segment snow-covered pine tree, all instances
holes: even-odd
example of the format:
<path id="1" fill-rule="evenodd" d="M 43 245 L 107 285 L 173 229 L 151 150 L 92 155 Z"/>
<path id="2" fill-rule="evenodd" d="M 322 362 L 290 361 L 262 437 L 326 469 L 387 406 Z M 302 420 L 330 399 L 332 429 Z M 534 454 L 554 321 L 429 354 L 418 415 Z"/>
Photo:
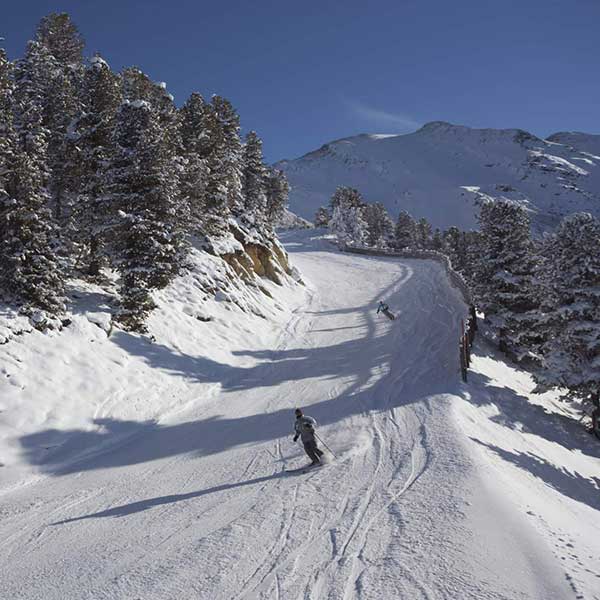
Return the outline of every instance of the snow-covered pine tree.
<path id="1" fill-rule="evenodd" d="M 213 103 L 203 105 L 202 120 L 201 157 L 205 160 L 208 171 L 206 183 L 206 193 L 205 214 L 203 220 L 204 233 L 210 237 L 221 237 L 229 231 L 228 221 L 231 214 L 229 207 L 229 184 L 231 179 L 229 175 L 229 162 L 226 158 L 227 154 L 227 146 L 223 127 Z M 241 178 L 239 178 L 240 194 L 241 199 Z"/>
<path id="2" fill-rule="evenodd" d="M 78 201 L 74 207 L 77 230 L 74 237 L 85 252 L 85 270 L 93 277 L 98 276 L 102 267 L 106 264 L 103 231 L 108 224 L 110 209 L 107 205 L 104 190 L 105 181 L 104 172 L 114 149 L 113 136 L 117 113 L 122 101 L 122 94 L 120 80 L 100 55 L 95 54 L 85 72 L 82 95 L 83 107 L 81 114 L 74 122 L 67 140 L 68 146 L 67 154 L 71 159 L 65 164 L 75 181 L 75 186 L 78 192 Z"/>
<path id="3" fill-rule="evenodd" d="M 466 253 L 465 237 L 457 227 L 452 226 L 443 233 L 444 243 L 444 250 L 450 259 L 454 270 L 461 272 L 464 270 L 467 258 Z"/>
<path id="4" fill-rule="evenodd" d="M 250 225 L 256 226 L 258 230 L 262 230 L 265 224 L 267 202 L 266 191 L 266 170 L 263 163 L 262 142 L 254 131 L 250 131 L 246 137 L 242 155 L 242 193 L 244 200 L 243 220 Z"/>
<path id="5" fill-rule="evenodd" d="M 24 59 L 18 61 L 14 73 L 14 90 L 11 94 L 14 122 L 6 124 L 8 133 L 6 139 L 15 140 L 13 146 L 5 180 L 5 198 L 2 213 L 2 245 L 1 254 L 3 288 L 29 307 L 40 308 L 56 315 L 64 310 L 64 274 L 57 258 L 57 231 L 49 206 L 47 153 L 49 132 L 44 125 L 44 114 L 48 75 L 46 70 L 54 68 L 54 60 L 45 48 L 36 42 L 30 42 Z"/>
<path id="6" fill-rule="evenodd" d="M 45 75 L 44 125 L 48 130 L 48 164 L 51 175 L 49 189 L 51 193 L 54 215 L 61 228 L 62 237 L 68 239 L 68 230 L 71 223 L 71 210 L 75 194 L 75 182 L 69 165 L 76 157 L 71 154 L 77 149 L 67 141 L 67 134 L 73 121 L 82 111 L 80 94 L 83 83 L 83 53 L 84 42 L 79 32 L 66 13 L 52 13 L 41 20 L 36 33 L 36 42 L 42 46 L 52 58 L 53 68 Z"/>
<path id="7" fill-rule="evenodd" d="M 483 204 L 479 216 L 481 236 L 481 254 L 476 264 L 473 288 L 478 306 L 484 312 L 486 320 L 497 334 L 499 347 L 515 360 L 521 361 L 535 352 L 540 339 L 535 327 L 538 319 L 539 291 L 535 283 L 536 258 L 530 234 L 530 224 L 528 215 L 524 208 L 515 202 L 500 200 Z"/>
<path id="8" fill-rule="evenodd" d="M 436 228 L 433 234 L 431 241 L 431 249 L 439 252 L 443 252 L 444 248 L 444 242 L 442 233 L 440 229 Z"/>
<path id="9" fill-rule="evenodd" d="M 280 221 L 284 214 L 288 204 L 289 184 L 283 171 L 272 168 L 268 168 L 266 182 L 266 222 L 269 229 L 274 230 L 276 226 Z"/>
<path id="10" fill-rule="evenodd" d="M 51 13 L 42 19 L 37 27 L 36 36 L 36 40 L 45 46 L 58 63 L 65 65 L 80 66 L 83 61 L 83 51 L 85 43 L 79 31 L 72 21 L 67 13 Z"/>
<path id="11" fill-rule="evenodd" d="M 364 204 L 362 197 L 358 191 L 352 188 L 344 187 L 338 187 L 331 198 L 332 216 L 329 222 L 329 228 L 336 236 L 341 247 L 349 243 L 360 245 L 364 243 L 367 236 L 368 226 L 363 217 L 363 212 Z"/>
<path id="12" fill-rule="evenodd" d="M 111 233 L 116 265 L 121 275 L 121 288 L 122 306 L 118 319 L 130 330 L 145 330 L 144 321 L 155 305 L 151 297 L 151 289 L 165 287 L 184 265 L 186 247 L 182 220 L 179 213 L 180 201 L 177 174 L 173 172 L 169 145 L 159 124 L 157 113 L 147 101 L 124 101 L 119 111 L 115 133 L 115 150 L 105 176 L 107 199 L 112 205 L 113 225 Z"/>
<path id="13" fill-rule="evenodd" d="M 10 169 L 12 168 L 17 147 L 16 133 L 14 128 L 13 109 L 12 105 L 14 88 L 12 76 L 13 65 L 8 59 L 4 49 L 0 47 L 0 273 L 5 271 L 5 263 L 4 246 L 7 242 L 7 237 L 10 233 L 7 217 L 11 202 L 7 189 L 9 180 Z M 2 286 L 6 285 L 6 281 L 2 281 Z"/>
<path id="14" fill-rule="evenodd" d="M 244 213 L 245 205 L 242 190 L 242 145 L 239 133 L 240 127 L 239 116 L 229 101 L 223 97 L 214 95 L 211 102 L 220 131 L 216 140 L 220 145 L 215 147 L 216 157 L 218 157 L 219 168 L 223 177 L 222 182 L 225 186 L 228 210 L 235 217 L 240 217 Z"/>
<path id="15" fill-rule="evenodd" d="M 154 82 L 144 73 L 136 67 L 129 67 L 124 69 L 121 75 L 123 90 L 123 98 L 132 102 L 141 101 L 148 102 L 154 110 L 159 124 L 163 131 L 165 138 L 165 143 L 170 147 L 174 162 L 173 168 L 179 172 L 180 168 L 177 159 L 182 154 L 180 131 L 180 114 L 175 105 L 173 96 L 168 92 L 165 82 Z"/>
<path id="16" fill-rule="evenodd" d="M 322 206 L 317 209 L 314 219 L 314 224 L 316 228 L 324 228 L 328 227 L 329 222 L 330 218 L 330 214 L 328 210 L 325 206 Z"/>
<path id="17" fill-rule="evenodd" d="M 383 204 L 379 203 L 366 204 L 362 211 L 365 222 L 367 223 L 368 231 L 366 238 L 366 243 L 370 246 L 376 247 L 379 246 L 385 246 L 393 236 L 394 226 L 393 222 Z"/>
<path id="18" fill-rule="evenodd" d="M 556 386 L 567 387 L 574 396 L 583 397 L 600 390 L 600 220 L 586 213 L 577 213 L 564 218 L 557 231 L 545 240 L 542 251 L 542 262 L 539 274 L 542 284 L 542 316 L 537 326 L 544 341 L 541 348 L 542 358 L 542 368 L 535 376 L 541 390 Z"/>
<path id="19" fill-rule="evenodd" d="M 210 209 L 208 205 L 207 190 L 209 175 L 207 159 L 211 151 L 211 144 L 206 127 L 206 104 L 201 94 L 193 92 L 180 111 L 180 131 L 183 153 L 183 166 L 180 180 L 181 194 L 189 210 L 190 230 L 199 235 L 205 235 L 210 228 L 208 216 Z"/>
<path id="20" fill-rule="evenodd" d="M 417 221 L 415 228 L 416 234 L 416 244 L 419 249 L 429 249 L 431 246 L 432 229 L 431 224 L 424 218 L 422 218 Z"/>
<path id="21" fill-rule="evenodd" d="M 338 186 L 335 191 L 330 200 L 330 208 L 332 215 L 334 210 L 338 205 L 343 204 L 347 207 L 352 206 L 363 208 L 366 205 L 359 191 L 353 188 L 342 186 Z"/>
<path id="22" fill-rule="evenodd" d="M 16 137 L 14 127 L 12 109 L 13 93 L 14 89 L 12 75 L 12 64 L 8 59 L 4 49 L 0 47 L 0 204 L 6 200 L 5 189 L 5 181 L 8 174 L 9 165 L 13 157 L 16 146 Z"/>
<path id="23" fill-rule="evenodd" d="M 394 243 L 397 249 L 411 249 L 415 248 L 417 239 L 416 228 L 416 223 L 410 214 L 406 211 L 400 211 L 395 227 L 394 238 Z"/>
<path id="24" fill-rule="evenodd" d="M 50 132 L 45 125 L 45 118 L 47 98 L 51 75 L 57 68 L 56 61 L 50 54 L 46 47 L 37 42 L 29 41 L 25 57 L 17 61 L 14 71 L 15 84 L 14 101 L 15 125 L 21 147 L 30 158 L 42 178 L 43 187 L 48 187 L 50 176 L 47 163 Z"/>
<path id="25" fill-rule="evenodd" d="M 21 149 L 17 149 L 9 165 L 9 172 L 5 182 L 5 198 L 0 215 L 1 222 L 0 229 L 2 233 L 0 240 L 1 288 L 24 304 L 27 311 L 36 308 L 42 309 L 53 315 L 59 315 L 64 309 L 64 279 L 53 242 L 56 234 L 51 213 L 47 206 L 47 192 L 40 172 L 32 158 Z"/>
<path id="26" fill-rule="evenodd" d="M 482 252 L 483 237 L 480 231 L 460 231 L 461 243 L 463 249 L 462 256 L 464 262 L 459 262 L 458 269 L 472 286 L 476 280 L 476 276 L 477 266 Z"/>

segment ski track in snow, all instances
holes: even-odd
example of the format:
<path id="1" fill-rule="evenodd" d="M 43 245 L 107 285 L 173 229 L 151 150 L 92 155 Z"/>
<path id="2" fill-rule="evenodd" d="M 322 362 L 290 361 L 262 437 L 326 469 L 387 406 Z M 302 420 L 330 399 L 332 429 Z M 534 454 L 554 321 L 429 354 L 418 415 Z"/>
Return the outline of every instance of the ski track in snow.
<path id="1" fill-rule="evenodd" d="M 0 597 L 12 600 L 123 599 L 274 599 L 336 600 L 405 598 L 410 600 L 575 598 L 572 587 L 554 573 L 549 551 L 539 550 L 537 570 L 525 572 L 521 567 L 532 546 L 515 538 L 508 557 L 504 547 L 474 547 L 469 491 L 478 484 L 474 465 L 458 439 L 451 416 L 452 393 L 459 388 L 456 348 L 464 305 L 437 263 L 342 255 L 306 232 L 291 238 L 291 257 L 309 283 L 306 305 L 296 310 L 268 352 L 247 352 L 256 359 L 253 368 L 234 373 L 201 402 L 191 403 L 134 434 L 75 458 L 61 473 L 37 478 L 24 488 L 13 487 L 2 496 Z M 284 473 L 307 460 L 300 446 L 291 442 L 294 406 L 301 406 L 319 422 L 318 432 L 339 456 L 307 474 Z M 501 538 L 504 525 L 491 494 L 481 497 L 479 516 L 491 538 Z M 394 323 L 374 313 L 379 298 L 386 298 L 398 316 Z M 99 406 L 96 414 L 103 415 L 109 406 Z"/>

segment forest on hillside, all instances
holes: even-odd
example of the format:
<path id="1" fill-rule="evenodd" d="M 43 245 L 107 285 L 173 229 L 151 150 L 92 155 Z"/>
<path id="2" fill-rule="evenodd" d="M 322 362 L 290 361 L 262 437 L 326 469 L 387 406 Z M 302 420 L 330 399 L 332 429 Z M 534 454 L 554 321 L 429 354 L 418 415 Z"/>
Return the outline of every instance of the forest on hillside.
<path id="1" fill-rule="evenodd" d="M 22 58 L 11 62 L 0 48 L 0 297 L 42 322 L 65 313 L 65 283 L 72 277 L 82 277 L 99 282 L 110 272 L 118 275 L 119 303 L 116 319 L 127 329 L 144 330 L 146 317 L 155 306 L 151 292 L 164 287 L 184 270 L 192 242 L 216 255 L 229 251 L 246 235 L 266 242 L 275 239 L 274 226 L 287 204 L 288 186 L 283 173 L 264 165 L 261 140 L 253 130 L 240 139 L 240 118 L 229 100 L 216 95 L 208 100 L 196 92 L 179 108 L 163 83 L 153 81 L 137 66 L 114 72 L 100 54 L 84 59 L 85 40 L 67 14 L 53 13 L 42 19 Z"/>

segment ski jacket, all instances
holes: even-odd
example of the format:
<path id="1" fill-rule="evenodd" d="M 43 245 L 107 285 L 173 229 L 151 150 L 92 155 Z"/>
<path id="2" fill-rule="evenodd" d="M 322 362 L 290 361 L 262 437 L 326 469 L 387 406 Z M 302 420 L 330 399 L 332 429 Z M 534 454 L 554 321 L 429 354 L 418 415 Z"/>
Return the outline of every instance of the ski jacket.
<path id="1" fill-rule="evenodd" d="M 303 416 L 296 419 L 294 426 L 295 433 L 294 440 L 295 441 L 300 437 L 303 443 L 314 441 L 315 434 L 314 429 L 317 424 L 314 418 L 307 416 Z"/>
<path id="2" fill-rule="evenodd" d="M 389 306 L 388 305 L 384 303 L 380 303 L 377 310 L 377 314 L 382 311 L 383 312 L 385 312 L 389 310 Z"/>

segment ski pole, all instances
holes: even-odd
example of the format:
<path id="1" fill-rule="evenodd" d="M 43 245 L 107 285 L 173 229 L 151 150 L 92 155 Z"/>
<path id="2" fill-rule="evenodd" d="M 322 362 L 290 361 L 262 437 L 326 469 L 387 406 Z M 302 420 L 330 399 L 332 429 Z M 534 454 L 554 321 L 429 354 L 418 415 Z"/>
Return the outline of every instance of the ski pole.
<path id="1" fill-rule="evenodd" d="M 332 455 L 336 460 L 337 458 L 337 456 L 335 454 L 328 446 L 320 437 L 315 431 L 315 435 L 317 438 L 323 445 Z"/>

